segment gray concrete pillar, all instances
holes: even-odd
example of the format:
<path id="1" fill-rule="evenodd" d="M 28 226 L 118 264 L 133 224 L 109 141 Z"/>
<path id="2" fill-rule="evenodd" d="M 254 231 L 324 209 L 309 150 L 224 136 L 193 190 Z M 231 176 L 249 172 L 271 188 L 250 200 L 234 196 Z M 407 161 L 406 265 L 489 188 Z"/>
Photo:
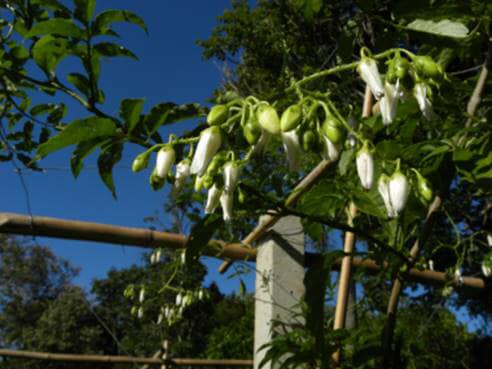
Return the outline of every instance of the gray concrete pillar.
<path id="1" fill-rule="evenodd" d="M 275 331 L 281 332 L 285 328 L 297 324 L 304 324 L 300 316 L 301 310 L 299 304 L 305 291 L 304 282 L 304 235 L 300 219 L 293 216 L 288 216 L 280 219 L 260 241 L 256 261 L 255 321 L 254 342 L 254 368 L 258 369 L 266 350 L 258 351 L 259 348 L 270 341 Z M 282 322 L 283 327 L 274 327 L 273 322 Z M 271 369 L 273 365 L 269 363 L 262 369 Z"/>

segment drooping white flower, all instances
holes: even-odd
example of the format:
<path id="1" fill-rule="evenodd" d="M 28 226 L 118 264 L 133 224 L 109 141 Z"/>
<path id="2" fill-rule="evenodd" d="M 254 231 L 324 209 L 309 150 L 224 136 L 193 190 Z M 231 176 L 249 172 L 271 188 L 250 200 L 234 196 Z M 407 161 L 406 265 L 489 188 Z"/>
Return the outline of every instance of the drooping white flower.
<path id="1" fill-rule="evenodd" d="M 283 147 L 286 153 L 290 171 L 294 171 L 299 170 L 301 160 L 302 156 L 302 149 L 299 140 L 299 136 L 295 130 L 290 130 L 292 131 L 282 132 L 281 136 L 282 138 Z"/>
<path id="2" fill-rule="evenodd" d="M 406 204 L 408 198 L 409 192 L 409 188 L 408 181 L 405 175 L 398 170 L 390 177 L 388 185 L 389 187 L 389 199 L 396 216 L 403 210 Z"/>
<path id="3" fill-rule="evenodd" d="M 369 87 L 372 93 L 377 100 L 381 99 L 385 93 L 385 92 L 378 69 L 376 61 L 374 59 L 367 57 L 363 57 L 360 62 L 357 69 L 360 75 L 363 80 Z"/>
<path id="4" fill-rule="evenodd" d="M 198 176 L 202 176 L 205 172 L 210 162 L 219 149 L 222 143 L 222 136 L 221 132 L 219 128 L 215 126 L 208 128 L 201 132 L 200 138 L 197 146 L 195 154 L 193 158 L 190 170 L 192 174 L 198 174 Z"/>
<path id="5" fill-rule="evenodd" d="M 321 156 L 326 160 L 334 161 L 338 160 L 340 152 L 339 147 L 339 146 L 334 144 L 329 138 L 324 135 L 323 136 L 323 150 Z"/>
<path id="6" fill-rule="evenodd" d="M 481 266 L 482 272 L 485 277 L 490 277 L 492 274 L 492 267 L 487 264 L 488 263 L 483 262 Z"/>
<path id="7" fill-rule="evenodd" d="M 181 306 L 182 302 L 182 297 L 181 293 L 178 293 L 176 296 L 175 302 L 176 306 Z"/>
<path id="8" fill-rule="evenodd" d="M 427 97 L 429 92 L 428 89 L 429 87 L 425 84 L 420 82 L 414 86 L 413 93 L 417 101 L 419 108 L 426 119 L 429 120 L 433 119 L 435 115 L 432 106 L 431 100 Z"/>
<path id="9" fill-rule="evenodd" d="M 138 319 L 141 319 L 142 318 L 144 314 L 144 310 L 142 306 L 141 305 L 138 309 L 137 315 Z"/>
<path id="10" fill-rule="evenodd" d="M 372 155 L 367 147 L 366 143 L 358 152 L 356 156 L 356 162 L 357 172 L 361 182 L 363 188 L 368 190 L 372 187 L 374 175 L 374 161 Z"/>
<path id="11" fill-rule="evenodd" d="M 175 180 L 173 185 L 173 189 L 172 191 L 173 195 L 177 194 L 182 188 L 187 178 L 190 174 L 190 163 L 188 159 L 184 159 L 176 165 L 176 173 Z"/>
<path id="12" fill-rule="evenodd" d="M 488 233 L 487 236 L 487 242 L 489 247 L 492 247 L 492 233 Z"/>
<path id="13" fill-rule="evenodd" d="M 169 146 L 164 146 L 166 147 L 161 148 L 157 154 L 156 164 L 155 171 L 156 176 L 162 178 L 166 178 L 169 171 L 174 163 L 175 159 L 175 152 L 173 148 Z"/>
<path id="14" fill-rule="evenodd" d="M 221 189 L 214 183 L 212 187 L 208 190 L 208 193 L 207 200 L 205 208 L 205 214 L 209 214 L 213 213 L 219 204 L 221 193 L 222 195 L 222 189 Z"/>
<path id="15" fill-rule="evenodd" d="M 396 113 L 398 102 L 401 97 L 401 92 L 399 78 L 394 86 L 393 84 L 386 81 L 384 86 L 385 90 L 385 94 L 380 101 L 380 108 L 383 124 L 388 125 L 393 122 L 396 116 Z"/>
<path id="16" fill-rule="evenodd" d="M 226 222 L 232 221 L 231 220 L 233 216 L 233 193 L 229 191 L 225 191 L 221 194 L 220 199 L 220 203 L 222 208 L 223 216 L 223 220 Z"/>
<path id="17" fill-rule="evenodd" d="M 235 163 L 231 161 L 226 163 L 223 168 L 224 184 L 224 191 L 233 193 L 237 184 L 239 178 L 240 172 L 240 166 Z"/>
<path id="18" fill-rule="evenodd" d="M 144 300 L 145 298 L 145 290 L 143 287 L 140 291 L 139 296 L 139 301 L 141 304 Z"/>
<path id="19" fill-rule="evenodd" d="M 428 266 L 431 271 L 434 271 L 434 262 L 431 258 L 428 262 Z"/>
<path id="20" fill-rule="evenodd" d="M 395 218 L 397 215 L 392 205 L 390 200 L 389 185 L 389 178 L 387 175 L 383 174 L 379 177 L 378 184 L 378 191 L 383 199 L 384 204 L 389 218 Z"/>
<path id="21" fill-rule="evenodd" d="M 462 285 L 464 281 L 463 276 L 462 278 L 462 273 L 461 268 L 456 268 L 454 272 L 454 276 L 455 282 L 457 285 Z"/>

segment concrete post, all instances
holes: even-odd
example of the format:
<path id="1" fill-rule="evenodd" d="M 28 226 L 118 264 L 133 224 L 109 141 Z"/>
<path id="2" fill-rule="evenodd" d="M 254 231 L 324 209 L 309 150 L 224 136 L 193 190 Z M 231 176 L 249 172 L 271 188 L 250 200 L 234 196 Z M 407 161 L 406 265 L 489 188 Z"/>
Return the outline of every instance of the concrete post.
<path id="1" fill-rule="evenodd" d="M 255 322 L 254 353 L 254 368 L 258 369 L 266 350 L 258 351 L 261 346 L 270 342 L 275 330 L 280 331 L 273 326 L 273 322 L 282 322 L 285 326 L 276 328 L 284 329 L 296 324 L 302 324 L 303 320 L 299 315 L 301 311 L 298 305 L 305 291 L 304 282 L 304 234 L 299 218 L 292 216 L 288 216 L 280 219 L 259 242 L 258 252 L 256 260 Z M 271 369 L 273 365 L 269 363 L 262 368 Z"/>

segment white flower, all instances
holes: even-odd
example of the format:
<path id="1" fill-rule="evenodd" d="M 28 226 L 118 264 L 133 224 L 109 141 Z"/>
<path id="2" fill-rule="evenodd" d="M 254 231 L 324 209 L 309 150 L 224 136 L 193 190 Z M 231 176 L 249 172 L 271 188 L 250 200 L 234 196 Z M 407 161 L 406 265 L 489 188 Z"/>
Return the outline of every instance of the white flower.
<path id="1" fill-rule="evenodd" d="M 190 164 L 188 159 L 186 159 L 179 162 L 176 166 L 176 172 L 175 181 L 173 187 L 173 194 L 175 194 L 179 193 L 185 182 L 187 177 L 190 175 Z"/>
<path id="2" fill-rule="evenodd" d="M 422 113 L 427 120 L 431 120 L 435 115 L 433 111 L 432 104 L 429 98 L 427 97 L 428 93 L 428 88 L 429 88 L 426 84 L 422 83 L 418 83 L 414 86 L 413 93 L 418 103 L 420 109 Z"/>
<path id="3" fill-rule="evenodd" d="M 485 263 L 482 263 L 481 267 L 483 275 L 486 277 L 490 277 L 492 274 L 492 268 Z"/>
<path id="4" fill-rule="evenodd" d="M 159 150 L 157 155 L 155 171 L 156 176 L 162 178 L 166 178 L 169 171 L 174 163 L 175 159 L 175 150 L 170 147 L 164 147 Z"/>
<path id="5" fill-rule="evenodd" d="M 454 276 L 455 282 L 456 284 L 461 285 L 463 284 L 464 280 L 462 276 L 462 273 L 460 268 L 456 268 L 454 272 Z"/>
<path id="6" fill-rule="evenodd" d="M 153 265 L 156 263 L 155 257 L 156 257 L 155 253 L 153 252 L 152 251 L 150 258 L 150 264 Z"/>
<path id="7" fill-rule="evenodd" d="M 300 145 L 298 133 L 294 130 L 292 130 L 287 132 L 283 132 L 281 135 L 284 149 L 286 153 L 290 171 L 294 171 L 299 170 L 301 158 L 302 158 L 302 149 Z"/>
<path id="8" fill-rule="evenodd" d="M 145 290 L 143 287 L 140 291 L 139 296 L 139 301 L 141 304 L 144 300 L 145 298 Z"/>
<path id="9" fill-rule="evenodd" d="M 271 137 L 271 134 L 264 130 L 262 130 L 262 132 L 258 140 L 254 146 L 253 148 L 252 155 L 262 155 L 267 146 L 270 141 Z"/>
<path id="10" fill-rule="evenodd" d="M 324 145 L 323 150 L 321 156 L 326 160 L 334 161 L 338 160 L 339 155 L 340 151 L 338 146 L 333 143 L 329 138 L 324 135 L 323 136 L 323 141 Z"/>
<path id="11" fill-rule="evenodd" d="M 405 175 L 398 171 L 396 171 L 389 180 L 388 187 L 389 185 L 389 199 L 392 207 L 396 215 L 397 216 L 404 208 L 408 199 L 409 191 L 408 181 Z"/>
<path id="12" fill-rule="evenodd" d="M 202 176 L 205 172 L 210 162 L 219 149 L 222 143 L 222 136 L 219 128 L 214 126 L 206 129 L 202 131 L 191 166 L 190 170 L 192 174 L 198 174 L 198 176 Z"/>
<path id="13" fill-rule="evenodd" d="M 487 242 L 489 247 L 492 247 L 492 233 L 488 233 L 487 236 Z"/>
<path id="14" fill-rule="evenodd" d="M 143 307 L 139 307 L 138 310 L 137 315 L 138 319 L 141 319 L 143 317 L 144 313 Z"/>
<path id="15" fill-rule="evenodd" d="M 186 249 L 185 249 L 183 250 L 182 251 L 180 257 L 181 264 L 184 265 L 186 264 Z"/>
<path id="16" fill-rule="evenodd" d="M 156 324 L 158 324 L 158 325 L 162 323 L 163 319 L 163 315 L 161 312 L 158 316 L 158 318 Z"/>
<path id="17" fill-rule="evenodd" d="M 385 82 L 385 92 L 384 96 L 380 99 L 380 109 L 382 117 L 383 124 L 388 125 L 393 122 L 396 116 L 396 110 L 398 101 L 401 97 L 401 92 L 399 78 L 394 86 L 390 82 Z"/>
<path id="18" fill-rule="evenodd" d="M 204 298 L 204 293 L 202 289 L 200 289 L 198 293 L 198 299 L 201 300 Z"/>
<path id="19" fill-rule="evenodd" d="M 155 259 L 155 263 L 156 263 L 160 262 L 161 258 L 162 250 L 160 249 L 158 249 L 156 253 Z"/>
<path id="20" fill-rule="evenodd" d="M 378 190 L 382 198 L 389 218 L 395 218 L 397 215 L 392 205 L 390 200 L 389 187 L 389 177 L 384 174 L 382 174 L 379 179 L 378 184 Z"/>
<path id="21" fill-rule="evenodd" d="M 221 195 L 220 198 L 220 203 L 222 208 L 223 214 L 223 219 L 226 223 L 227 222 L 231 221 L 233 214 L 233 193 L 224 191 Z"/>
<path id="22" fill-rule="evenodd" d="M 205 212 L 206 214 L 210 214 L 213 213 L 219 204 L 221 193 L 222 195 L 222 189 L 218 188 L 215 183 L 214 183 L 212 187 L 208 190 L 207 203 L 206 201 Z"/>
<path id="23" fill-rule="evenodd" d="M 228 162 L 224 165 L 223 169 L 224 183 L 224 191 L 233 193 L 232 192 L 234 191 L 237 184 L 240 173 L 240 168 L 236 163 L 232 162 Z"/>
<path id="24" fill-rule="evenodd" d="M 175 304 L 178 306 L 180 306 L 182 303 L 182 297 L 181 293 L 178 293 L 176 296 Z"/>
<path id="25" fill-rule="evenodd" d="M 358 71 L 360 75 L 363 80 L 369 87 L 372 93 L 376 98 L 378 100 L 383 97 L 384 93 L 385 93 L 376 62 L 373 58 L 363 57 L 358 66 Z"/>
<path id="26" fill-rule="evenodd" d="M 356 158 L 356 162 L 357 172 L 361 182 L 363 188 L 369 191 L 372 186 L 374 175 L 374 164 L 373 157 L 365 145 L 361 150 L 358 151 Z"/>
<path id="27" fill-rule="evenodd" d="M 428 262 L 429 269 L 432 271 L 434 271 L 434 262 L 431 258 Z"/>

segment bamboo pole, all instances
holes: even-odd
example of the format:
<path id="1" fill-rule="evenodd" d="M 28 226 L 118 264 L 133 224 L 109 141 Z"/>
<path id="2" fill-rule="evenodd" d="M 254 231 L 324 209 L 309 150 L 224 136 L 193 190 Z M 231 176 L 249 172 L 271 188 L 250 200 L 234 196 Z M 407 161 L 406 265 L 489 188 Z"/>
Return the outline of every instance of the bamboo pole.
<path id="1" fill-rule="evenodd" d="M 322 176 L 325 173 L 331 168 L 333 162 L 325 160 L 323 160 L 307 175 L 304 177 L 292 191 L 285 201 L 285 206 L 289 207 L 295 205 L 303 193 L 309 190 Z M 243 240 L 242 243 L 247 245 L 251 245 L 260 238 L 280 219 L 280 215 L 275 214 L 273 215 L 269 214 L 262 217 L 262 222 L 257 225 Z M 232 260 L 225 260 L 220 266 L 218 270 L 222 274 L 226 272 L 233 262 Z"/>
<path id="2" fill-rule="evenodd" d="M 346 232 L 344 242 L 344 251 L 346 254 L 343 259 L 340 271 L 339 280 L 337 299 L 333 329 L 336 330 L 344 328 L 346 318 L 348 297 L 350 291 L 350 287 L 352 256 L 355 246 L 355 235 L 351 232 Z M 362 112 L 362 118 L 366 118 L 370 116 L 372 111 L 372 95 L 368 86 L 366 86 L 364 97 Z M 353 220 L 357 213 L 357 207 L 352 201 L 349 205 L 348 214 L 348 224 L 353 226 Z M 341 348 L 340 348 L 332 354 L 332 359 L 336 367 L 341 365 Z"/>
<path id="3" fill-rule="evenodd" d="M 0 349 L 0 356 L 7 357 L 12 357 L 29 359 L 55 361 L 74 362 L 87 362 L 120 363 L 159 365 L 167 363 L 171 365 L 182 366 L 253 366 L 253 360 L 233 359 L 198 359 L 178 358 L 165 360 L 158 358 L 149 358 L 125 356 L 97 355 L 87 355 L 65 354 L 29 351 L 24 351 L 8 349 Z"/>
<path id="4" fill-rule="evenodd" d="M 66 239 L 92 241 L 105 243 L 129 245 L 147 248 L 165 247 L 172 249 L 179 249 L 185 247 L 187 240 L 187 235 L 156 231 L 144 228 L 124 227 L 90 222 L 69 220 L 39 216 L 32 216 L 9 213 L 0 213 L 0 233 L 4 233 L 61 238 Z M 246 245 L 238 243 L 229 243 L 219 240 L 211 240 L 204 248 L 204 254 L 208 256 L 241 260 L 254 260 L 256 256 L 256 251 Z"/>

